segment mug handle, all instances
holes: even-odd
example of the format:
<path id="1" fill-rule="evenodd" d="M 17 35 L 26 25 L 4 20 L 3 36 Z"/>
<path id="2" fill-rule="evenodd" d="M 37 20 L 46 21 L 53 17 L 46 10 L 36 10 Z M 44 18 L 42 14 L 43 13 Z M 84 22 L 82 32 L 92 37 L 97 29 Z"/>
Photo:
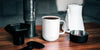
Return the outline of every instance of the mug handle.
<path id="1" fill-rule="evenodd" d="M 62 31 L 64 32 L 60 32 L 60 34 L 64 34 L 65 32 L 65 30 Z M 61 23 L 62 21 L 64 25 L 65 21 L 64 20 L 60 20 Z"/>

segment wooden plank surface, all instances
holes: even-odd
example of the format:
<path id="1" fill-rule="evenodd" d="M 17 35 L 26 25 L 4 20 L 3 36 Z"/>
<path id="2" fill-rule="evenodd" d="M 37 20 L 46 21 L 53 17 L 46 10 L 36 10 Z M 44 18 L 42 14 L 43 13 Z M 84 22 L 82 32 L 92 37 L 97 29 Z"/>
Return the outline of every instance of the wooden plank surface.
<path id="1" fill-rule="evenodd" d="M 62 35 L 60 35 L 59 39 L 55 40 L 57 41 L 50 42 L 46 41 L 41 38 L 42 31 L 42 27 L 38 25 L 37 27 L 36 25 L 36 33 L 40 36 L 33 38 L 25 38 L 25 44 L 24 45 L 20 45 L 20 46 L 13 45 L 12 40 L 12 38 L 10 34 L 4 30 L 4 27 L 0 28 L 0 50 L 18 50 L 26 46 L 27 46 L 26 43 L 30 41 L 34 41 L 39 42 L 45 45 L 45 47 L 41 49 L 32 49 L 35 50 L 100 50 L 100 24 L 94 23 L 85 23 L 85 30 L 89 33 L 89 37 L 87 43 L 76 43 L 69 41 L 69 35 L 70 34 L 66 33 Z"/>

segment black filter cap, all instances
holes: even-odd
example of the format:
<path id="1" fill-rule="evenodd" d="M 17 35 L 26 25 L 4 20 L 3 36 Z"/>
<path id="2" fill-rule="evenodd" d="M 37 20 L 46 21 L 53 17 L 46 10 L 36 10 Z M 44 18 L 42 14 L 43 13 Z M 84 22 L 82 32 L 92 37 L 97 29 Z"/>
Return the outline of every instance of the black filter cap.
<path id="1" fill-rule="evenodd" d="M 24 44 L 24 37 L 28 29 L 28 27 L 31 27 L 27 24 L 23 23 L 17 23 L 13 24 L 8 24 L 5 28 L 6 31 L 12 35 L 13 40 L 13 44 L 16 45 L 20 45 Z"/>

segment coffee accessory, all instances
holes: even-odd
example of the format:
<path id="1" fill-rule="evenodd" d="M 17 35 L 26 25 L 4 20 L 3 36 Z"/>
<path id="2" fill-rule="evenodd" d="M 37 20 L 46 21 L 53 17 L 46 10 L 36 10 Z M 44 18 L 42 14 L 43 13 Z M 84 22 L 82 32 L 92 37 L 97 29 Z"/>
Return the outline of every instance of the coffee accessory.
<path id="1" fill-rule="evenodd" d="M 72 30 L 70 34 L 70 41 L 78 43 L 83 43 L 87 42 L 88 38 L 88 33 L 82 30 Z"/>
<path id="2" fill-rule="evenodd" d="M 35 21 L 36 23 L 35 19 L 36 21 L 36 16 L 37 4 L 38 0 L 25 0 L 23 1 L 24 11 L 24 17 L 25 23 L 30 25 L 30 26 L 26 35 L 25 36 L 25 37 L 30 38 L 37 36 L 36 32 L 35 31 Z"/>
<path id="3" fill-rule="evenodd" d="M 5 30 L 11 34 L 13 39 L 13 44 L 16 45 L 20 45 L 24 44 L 24 37 L 28 29 L 26 29 L 30 26 L 29 25 L 22 23 L 18 23 L 14 24 L 10 24 L 5 27 Z"/>
<path id="4" fill-rule="evenodd" d="M 59 19 L 61 18 L 57 16 L 43 16 L 42 19 L 42 37 L 47 41 L 54 41 L 58 39 L 59 35 L 60 34 L 64 34 L 66 32 L 64 31 L 60 33 L 59 30 L 60 32 L 60 22 L 64 22 L 64 21 Z"/>
<path id="5" fill-rule="evenodd" d="M 36 49 L 41 49 L 45 47 L 42 43 L 37 42 L 33 41 L 31 41 L 26 44 L 29 45 L 19 50 L 31 50 L 35 48 Z"/>
<path id="6" fill-rule="evenodd" d="M 82 15 L 82 5 L 78 4 L 72 4 L 68 5 L 67 13 L 65 19 L 65 23 L 63 25 L 63 30 L 67 30 L 65 31 L 68 32 L 68 33 L 73 30 L 83 30 L 84 32 L 84 25 Z"/>

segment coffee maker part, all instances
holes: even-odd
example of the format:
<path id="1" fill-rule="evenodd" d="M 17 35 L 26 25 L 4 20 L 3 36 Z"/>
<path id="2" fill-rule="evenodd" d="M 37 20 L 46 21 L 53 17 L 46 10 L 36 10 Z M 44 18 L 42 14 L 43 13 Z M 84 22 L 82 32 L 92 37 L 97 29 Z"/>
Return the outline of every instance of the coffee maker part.
<path id="1" fill-rule="evenodd" d="M 30 26 L 29 25 L 22 23 L 18 23 L 14 24 L 10 24 L 5 27 L 5 30 L 12 35 L 13 40 L 13 44 L 16 45 L 20 45 L 24 44 L 24 37 L 26 33 L 26 31 L 29 29 L 26 29 Z"/>
<path id="2" fill-rule="evenodd" d="M 82 15 L 82 8 L 83 6 L 79 4 L 69 4 L 68 6 L 67 13 L 65 19 L 65 23 L 63 25 L 63 29 L 61 30 L 64 30 L 69 33 L 71 32 L 69 31 L 76 30 L 83 30 L 84 32 L 85 28 L 84 30 L 84 25 Z"/>
<path id="3" fill-rule="evenodd" d="M 80 30 L 72 30 L 70 34 L 70 41 L 78 43 L 83 43 L 87 42 L 88 38 L 88 33 L 84 31 Z"/>
<path id="4" fill-rule="evenodd" d="M 35 24 L 36 20 L 35 22 L 36 18 L 36 13 L 37 7 L 36 9 L 38 0 L 24 0 L 23 3 L 23 7 L 24 13 L 23 11 L 24 15 L 24 19 L 25 23 L 30 25 L 29 29 L 28 30 L 26 35 L 25 36 L 25 37 L 30 38 L 36 37 L 37 35 L 35 31 Z"/>

